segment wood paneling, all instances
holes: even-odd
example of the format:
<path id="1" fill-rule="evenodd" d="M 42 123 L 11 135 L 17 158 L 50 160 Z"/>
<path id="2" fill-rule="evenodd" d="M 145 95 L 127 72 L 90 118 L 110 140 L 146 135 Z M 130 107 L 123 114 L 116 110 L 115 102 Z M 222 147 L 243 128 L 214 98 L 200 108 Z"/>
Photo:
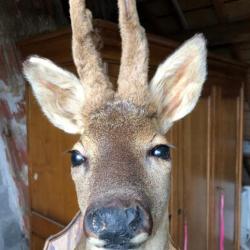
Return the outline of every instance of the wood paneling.
<path id="1" fill-rule="evenodd" d="M 62 132 L 51 125 L 45 116 L 41 112 L 36 101 L 32 95 L 31 91 L 29 91 L 28 128 L 29 159 L 30 171 L 30 184 L 31 204 L 32 210 L 57 221 L 63 224 L 67 224 L 74 216 L 78 209 L 73 182 L 70 177 L 70 164 L 67 151 L 69 151 L 74 143 L 77 139 L 76 137 L 67 135 Z"/>
<path id="2" fill-rule="evenodd" d="M 241 168 L 242 154 L 241 150 L 242 140 L 242 127 L 243 95 L 240 87 L 234 94 L 230 89 L 222 88 L 218 87 L 216 95 L 216 108 L 218 111 L 215 118 L 216 126 L 215 134 L 216 142 L 214 145 L 214 156 L 213 185 L 214 209 L 214 229 L 213 227 L 214 235 L 214 247 L 218 246 L 219 242 L 219 218 L 220 196 L 223 192 L 225 196 L 225 249 L 231 250 L 232 249 L 239 249 L 239 240 L 238 236 L 239 226 L 239 209 L 241 177 Z"/>
<path id="3" fill-rule="evenodd" d="M 209 191 L 209 168 L 210 170 L 209 160 L 210 140 L 211 136 L 209 124 L 210 116 L 210 97 L 201 98 L 201 99 L 198 105 L 193 112 L 191 116 L 186 117 L 181 123 L 181 137 L 179 141 L 179 145 L 182 157 L 181 160 L 183 184 L 185 192 L 183 196 L 183 221 L 186 220 L 189 234 L 189 249 L 207 249 L 208 233 L 209 203 L 208 195 Z M 199 231 L 199 236 L 197 239 L 196 232 Z"/>
<path id="4" fill-rule="evenodd" d="M 245 106 L 244 111 L 245 115 L 244 120 L 244 138 L 247 138 L 245 139 L 250 140 L 250 107 L 248 103 L 246 102 L 245 101 Z"/>
<path id="5" fill-rule="evenodd" d="M 209 125 L 211 117 L 211 96 L 205 96 L 200 99 L 198 106 L 195 109 L 192 114 L 177 124 L 172 132 L 174 137 L 172 140 L 176 142 L 173 157 L 173 176 L 171 212 L 172 221 L 171 228 L 174 240 L 179 242 L 178 246 L 183 246 L 183 233 L 184 221 L 187 222 L 189 235 L 189 245 L 190 249 L 208 249 L 208 231 L 209 209 L 209 198 L 210 164 L 211 130 Z M 197 237 L 197 230 L 199 233 L 199 237 Z"/>
<path id="6" fill-rule="evenodd" d="M 45 243 L 45 239 L 41 238 L 42 237 L 35 235 L 37 234 L 32 233 L 31 238 L 31 249 L 36 250 L 42 250 L 44 246 Z"/>
<path id="7" fill-rule="evenodd" d="M 57 232 L 62 230 L 65 226 L 42 215 L 36 212 L 31 212 L 31 226 L 33 230 L 34 234 L 39 235 L 41 238 L 46 239 L 52 235 L 56 234 Z"/>
<path id="8" fill-rule="evenodd" d="M 210 54 L 208 58 L 209 64 L 209 74 L 200 101 L 192 114 L 176 124 L 167 135 L 171 143 L 177 147 L 172 151 L 173 167 L 171 187 L 170 213 L 171 219 L 170 228 L 173 239 L 177 246 L 183 247 L 183 228 L 186 219 L 188 227 L 189 249 L 196 250 L 218 250 L 219 224 L 218 212 L 219 202 L 219 196 L 222 189 L 225 194 L 226 240 L 225 250 L 238 249 L 239 243 L 239 197 L 240 191 L 242 140 L 243 84 L 245 80 L 246 70 L 245 65 L 222 59 Z M 27 102 L 30 191 L 32 215 L 32 249 L 37 250 L 41 249 L 44 238 L 58 231 L 71 220 L 78 209 L 74 187 L 70 175 L 70 166 L 67 152 L 78 138 L 67 135 L 50 125 L 40 110 L 28 86 Z M 19 46 L 25 57 L 31 54 L 37 54 L 49 58 L 75 73 L 71 56 L 70 41 L 71 34 L 69 30 L 59 32 L 41 36 L 30 40 L 21 42 Z M 104 59 L 107 72 L 115 86 L 119 70 L 120 54 L 120 40 L 117 27 L 110 23 L 97 21 L 96 25 L 100 30 L 104 43 L 101 53 Z M 177 44 L 173 42 L 154 36 L 149 35 L 151 52 L 150 63 L 150 72 L 151 76 L 160 62 L 176 48 Z"/>
<path id="9" fill-rule="evenodd" d="M 64 228 L 64 226 L 50 219 L 46 218 L 46 217 L 35 212 L 32 212 L 30 217 L 31 221 L 32 234 L 31 235 L 31 249 L 38 250 L 42 250 L 45 243 L 46 239 L 52 235 L 53 235 L 60 231 Z"/>

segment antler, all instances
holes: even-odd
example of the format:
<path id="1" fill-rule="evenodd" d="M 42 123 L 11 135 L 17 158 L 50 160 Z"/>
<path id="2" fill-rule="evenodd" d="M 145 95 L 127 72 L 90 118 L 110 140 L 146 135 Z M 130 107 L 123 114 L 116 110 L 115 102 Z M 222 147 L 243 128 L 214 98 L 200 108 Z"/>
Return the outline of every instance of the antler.
<path id="1" fill-rule="evenodd" d="M 120 13 L 119 18 L 121 35 L 122 39 L 122 54 L 120 70 L 118 81 L 118 96 L 130 100 L 139 105 L 143 105 L 145 103 L 148 91 L 147 89 L 148 79 L 148 44 L 145 32 L 143 27 L 141 27 L 136 7 L 136 0 L 118 0 L 118 4 Z"/>
<path id="2" fill-rule="evenodd" d="M 101 58 L 99 54 L 96 50 L 93 40 L 94 32 L 92 21 L 92 15 L 90 11 L 86 9 L 86 5 L 85 0 L 70 0 L 70 11 L 72 30 L 72 44 L 73 56 L 77 71 L 81 81 L 86 88 L 87 93 L 88 101 L 92 102 L 102 102 L 112 97 L 113 95 L 112 85 L 104 71 L 103 64 Z M 92 104 L 96 106 L 96 103 Z"/>

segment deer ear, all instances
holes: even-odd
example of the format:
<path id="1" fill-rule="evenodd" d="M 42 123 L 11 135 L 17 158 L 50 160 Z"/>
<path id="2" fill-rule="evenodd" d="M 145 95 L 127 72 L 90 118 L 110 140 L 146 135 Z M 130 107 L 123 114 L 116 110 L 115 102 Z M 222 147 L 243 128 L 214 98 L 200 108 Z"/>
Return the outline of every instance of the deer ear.
<path id="1" fill-rule="evenodd" d="M 170 126 L 177 120 L 182 118 L 193 110 L 198 100 L 201 93 L 202 87 L 207 75 L 206 57 L 207 53 L 206 48 L 206 42 L 202 34 L 195 35 L 195 36 L 186 42 L 163 63 L 158 68 L 150 84 L 150 90 L 153 102 L 156 106 L 161 131 L 165 133 Z"/>
<path id="2" fill-rule="evenodd" d="M 74 134 L 81 133 L 83 124 L 81 116 L 84 99 L 84 89 L 79 79 L 71 73 L 57 66 L 49 60 L 41 58 L 35 56 L 30 58 L 23 63 L 23 71 L 26 78 L 32 86 L 33 92 L 44 113 L 55 126 L 65 131 L 65 132 Z"/>

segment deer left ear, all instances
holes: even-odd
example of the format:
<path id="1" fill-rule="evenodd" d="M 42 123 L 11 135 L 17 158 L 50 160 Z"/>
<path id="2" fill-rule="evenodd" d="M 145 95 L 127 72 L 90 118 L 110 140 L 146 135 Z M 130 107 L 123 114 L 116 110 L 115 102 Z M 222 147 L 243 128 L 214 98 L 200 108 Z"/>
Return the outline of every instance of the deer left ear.
<path id="1" fill-rule="evenodd" d="M 200 96 L 203 84 L 205 81 L 207 73 L 207 58 L 206 42 L 202 34 L 195 35 L 195 36 L 186 42 L 162 64 L 158 68 L 150 84 L 150 90 L 152 98 L 152 102 L 156 105 L 158 118 L 160 125 L 161 132 L 165 133 L 174 122 L 184 117 L 193 110 Z"/>
<path id="2" fill-rule="evenodd" d="M 83 127 L 82 114 L 82 110 L 84 103 L 85 92 L 81 83 L 78 78 L 71 73 L 59 67 L 49 60 L 47 59 L 41 58 L 34 56 L 36 57 L 31 57 L 24 62 L 23 71 L 26 78 L 32 87 L 33 92 L 44 113 L 52 123 L 52 124 L 68 133 L 75 134 L 81 134 Z"/>

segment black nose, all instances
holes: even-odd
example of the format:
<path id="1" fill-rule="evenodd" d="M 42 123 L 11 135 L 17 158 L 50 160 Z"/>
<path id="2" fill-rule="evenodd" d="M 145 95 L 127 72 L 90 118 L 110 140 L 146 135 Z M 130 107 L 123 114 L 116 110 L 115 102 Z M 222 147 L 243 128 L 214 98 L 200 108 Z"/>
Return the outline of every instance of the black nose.
<path id="1" fill-rule="evenodd" d="M 145 233 L 150 234 L 152 225 L 151 218 L 144 208 L 142 208 L 139 204 L 135 204 L 135 205 L 127 207 L 115 206 L 107 206 L 99 208 L 92 208 L 86 213 L 84 226 L 87 236 L 95 237 L 102 240 L 106 243 L 105 247 L 112 249 L 122 249 L 130 246 L 130 240 L 141 233 Z"/>

